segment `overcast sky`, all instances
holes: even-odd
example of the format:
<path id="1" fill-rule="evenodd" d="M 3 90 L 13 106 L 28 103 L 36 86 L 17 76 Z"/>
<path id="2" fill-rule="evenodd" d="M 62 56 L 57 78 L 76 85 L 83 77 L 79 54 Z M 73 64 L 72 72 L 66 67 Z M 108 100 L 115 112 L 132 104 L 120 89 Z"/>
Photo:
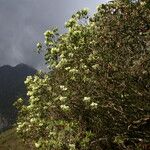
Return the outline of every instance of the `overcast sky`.
<path id="1" fill-rule="evenodd" d="M 58 27 L 63 32 L 64 23 L 71 17 L 71 15 L 75 12 L 85 7 L 90 9 L 92 13 L 96 11 L 96 6 L 101 3 L 108 1 L 109 0 L 0 0 L 0 66 L 8 64 L 13 66 L 19 63 L 24 63 L 34 67 L 41 70 L 44 66 L 44 59 L 33 50 L 36 49 L 36 43 L 44 39 L 43 33 L 51 27 Z"/>

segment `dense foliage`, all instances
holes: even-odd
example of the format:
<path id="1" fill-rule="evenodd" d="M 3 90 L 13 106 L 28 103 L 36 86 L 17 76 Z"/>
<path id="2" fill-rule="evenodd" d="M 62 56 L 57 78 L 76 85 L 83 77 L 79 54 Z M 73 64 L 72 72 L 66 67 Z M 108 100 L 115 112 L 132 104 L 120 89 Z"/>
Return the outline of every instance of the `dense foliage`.
<path id="1" fill-rule="evenodd" d="M 70 20 L 66 23 L 67 33 L 60 35 L 56 29 L 45 31 L 45 45 L 37 44 L 39 50 L 46 49 L 45 59 L 50 69 L 49 74 L 40 73 L 33 77 L 27 77 L 26 83 L 28 90 L 29 102 L 29 106 L 22 106 L 19 118 L 17 132 L 28 142 L 32 141 L 35 146 L 40 149 L 61 150 L 84 150 L 137 149 L 150 142 L 149 132 L 150 118 L 149 120 L 150 106 L 150 49 L 149 45 L 150 37 L 150 8 L 149 1 L 133 1 L 125 0 L 123 1 L 118 0 L 97 6 L 97 12 L 93 17 L 89 17 L 87 9 L 83 9 L 72 16 Z"/>

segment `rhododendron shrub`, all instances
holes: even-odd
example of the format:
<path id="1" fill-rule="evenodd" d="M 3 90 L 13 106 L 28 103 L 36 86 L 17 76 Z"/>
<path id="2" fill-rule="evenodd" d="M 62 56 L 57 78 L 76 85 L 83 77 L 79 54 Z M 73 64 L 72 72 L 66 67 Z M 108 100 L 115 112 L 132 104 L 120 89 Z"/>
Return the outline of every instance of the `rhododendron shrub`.
<path id="1" fill-rule="evenodd" d="M 82 10 L 73 15 L 69 21 L 64 25 L 69 31 L 63 34 L 59 34 L 57 29 L 48 30 L 44 33 L 45 39 L 45 44 L 38 43 L 37 45 L 39 52 L 45 51 L 45 59 L 49 69 L 49 73 L 39 73 L 33 77 L 28 77 L 25 82 L 28 90 L 29 102 L 27 106 L 22 106 L 19 114 L 17 130 L 26 142 L 31 142 L 37 149 L 64 150 L 85 150 L 118 149 L 138 148 L 141 142 L 145 143 L 149 141 L 149 133 L 148 124 L 150 108 L 150 49 L 149 45 L 150 37 L 150 9 L 148 1 L 124 1 L 116 0 L 98 6 L 97 11 L 93 17 L 89 17 L 87 8 Z"/>

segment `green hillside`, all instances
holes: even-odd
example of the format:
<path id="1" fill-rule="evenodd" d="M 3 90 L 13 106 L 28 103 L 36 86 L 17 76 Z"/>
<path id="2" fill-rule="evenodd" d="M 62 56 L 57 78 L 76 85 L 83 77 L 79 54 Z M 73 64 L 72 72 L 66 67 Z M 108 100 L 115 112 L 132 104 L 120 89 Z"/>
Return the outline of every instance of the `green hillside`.
<path id="1" fill-rule="evenodd" d="M 26 150 L 30 149 L 31 150 L 31 148 L 23 143 L 19 137 L 18 137 L 14 128 L 12 129 L 10 129 L 0 134 L 0 150 Z"/>

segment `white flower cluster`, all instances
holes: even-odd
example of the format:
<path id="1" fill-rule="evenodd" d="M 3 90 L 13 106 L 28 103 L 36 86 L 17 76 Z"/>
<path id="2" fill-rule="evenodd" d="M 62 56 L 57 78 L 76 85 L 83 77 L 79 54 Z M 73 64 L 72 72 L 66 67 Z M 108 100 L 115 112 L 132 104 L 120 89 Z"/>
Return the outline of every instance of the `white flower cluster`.
<path id="1" fill-rule="evenodd" d="M 42 44 L 41 43 L 37 43 L 37 48 L 40 49 L 42 48 Z"/>
<path id="2" fill-rule="evenodd" d="M 70 67 L 66 67 L 65 70 L 70 70 Z"/>
<path id="3" fill-rule="evenodd" d="M 93 101 L 90 105 L 92 109 L 96 109 L 98 105 L 98 104 L 94 102 Z"/>
<path id="4" fill-rule="evenodd" d="M 36 123 L 38 120 L 35 118 L 31 118 L 30 121 L 32 123 Z"/>
<path id="5" fill-rule="evenodd" d="M 37 142 L 39 143 L 35 143 L 35 147 L 38 148 L 41 146 L 41 143 Z"/>
<path id="6" fill-rule="evenodd" d="M 53 32 L 49 30 L 48 29 L 45 33 L 44 31 L 44 36 L 48 36 L 53 35 Z"/>
<path id="7" fill-rule="evenodd" d="M 91 67 L 96 70 L 97 69 L 99 68 L 99 64 L 96 64 Z"/>
<path id="8" fill-rule="evenodd" d="M 62 105 L 60 106 L 62 110 L 67 111 L 71 108 L 68 107 L 70 106 Z"/>
<path id="9" fill-rule="evenodd" d="M 69 53 L 68 56 L 72 58 L 74 55 L 73 53 Z"/>
<path id="10" fill-rule="evenodd" d="M 77 69 L 73 68 L 74 69 L 70 69 L 69 72 L 74 74 L 79 72 Z"/>
<path id="11" fill-rule="evenodd" d="M 52 48 L 51 49 L 51 53 L 54 54 L 59 52 L 59 49 L 55 47 L 54 47 Z"/>
<path id="12" fill-rule="evenodd" d="M 59 99 L 60 101 L 65 102 L 65 100 L 68 98 L 66 97 L 60 96 Z"/>
<path id="13" fill-rule="evenodd" d="M 143 6 L 147 3 L 143 1 L 142 1 L 139 3 Z"/>
<path id="14" fill-rule="evenodd" d="M 21 130 L 22 130 L 22 129 L 26 124 L 26 122 L 22 123 L 18 123 L 17 130 L 17 132 Z"/>
<path id="15" fill-rule="evenodd" d="M 90 102 L 91 100 L 91 98 L 89 97 L 84 97 L 83 101 L 86 102 Z"/>
<path id="16" fill-rule="evenodd" d="M 33 102 L 25 108 L 27 108 L 27 110 L 30 110 L 34 108 L 34 102 Z"/>
<path id="17" fill-rule="evenodd" d="M 75 150 L 76 148 L 75 149 L 75 144 L 69 144 L 70 150 Z"/>
<path id="18" fill-rule="evenodd" d="M 67 62 L 67 59 L 66 58 L 62 58 L 58 64 L 57 64 L 56 68 L 60 68 L 64 66 Z"/>
<path id="19" fill-rule="evenodd" d="M 90 104 L 91 109 L 96 109 L 98 106 L 98 104 L 94 102 L 91 102 L 91 97 L 84 97 L 83 100 L 86 104 Z"/>
<path id="20" fill-rule="evenodd" d="M 33 94 L 33 92 L 32 91 L 28 91 L 27 94 L 27 96 L 32 96 Z"/>
<path id="21" fill-rule="evenodd" d="M 67 89 L 68 88 L 63 85 L 60 85 L 60 89 L 63 91 L 66 91 Z"/>
<path id="22" fill-rule="evenodd" d="M 80 66 L 84 69 L 87 69 L 87 65 L 83 64 Z"/>
<path id="23" fill-rule="evenodd" d="M 32 76 L 27 76 L 26 81 L 25 79 L 24 83 L 27 84 L 32 80 Z"/>

